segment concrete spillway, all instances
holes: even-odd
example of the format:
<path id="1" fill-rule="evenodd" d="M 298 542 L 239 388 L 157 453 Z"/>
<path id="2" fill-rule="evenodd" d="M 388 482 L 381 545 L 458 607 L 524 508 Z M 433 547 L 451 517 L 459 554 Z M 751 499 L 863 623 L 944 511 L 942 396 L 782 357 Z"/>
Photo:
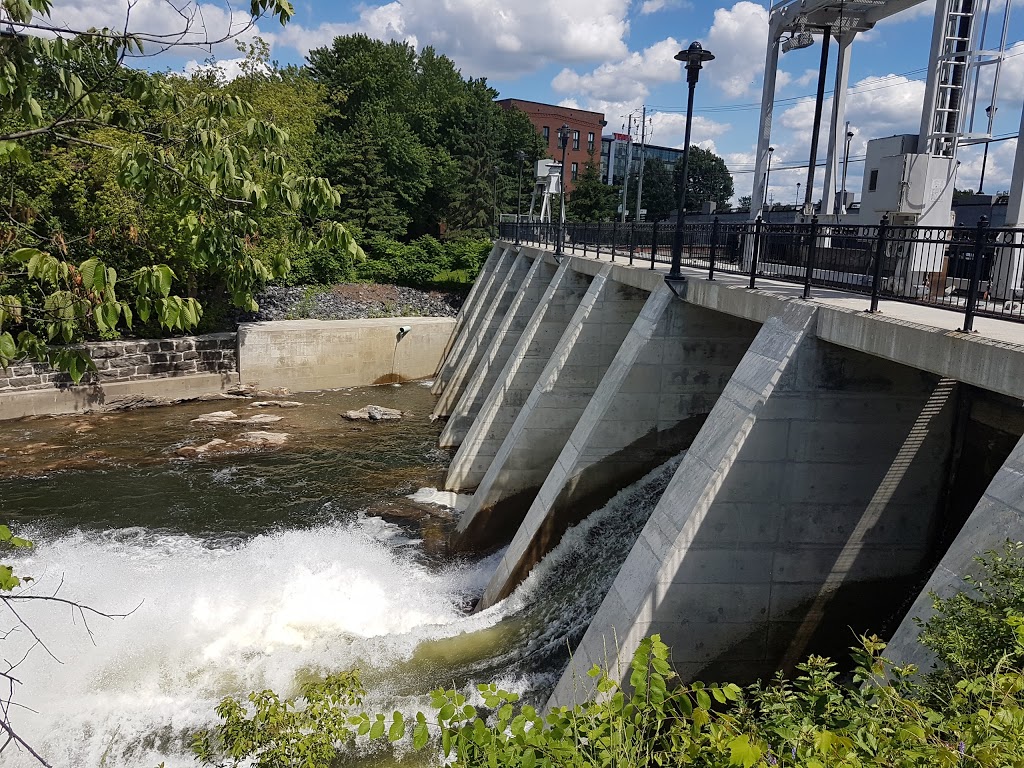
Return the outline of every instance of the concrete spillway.
<path id="1" fill-rule="evenodd" d="M 480 602 L 484 608 L 509 594 L 571 526 L 668 458 L 686 452 L 589 627 L 551 700 L 556 705 L 590 694 L 586 672 L 593 663 L 619 662 L 623 670 L 642 637 L 658 631 L 673 649 L 673 661 L 684 680 L 700 674 L 748 680 L 793 665 L 829 631 L 835 598 L 869 594 L 878 615 L 911 609 L 894 636 L 897 658 L 913 658 L 914 617 L 927 609 L 926 590 L 946 591 L 962 583 L 975 552 L 1024 535 L 1024 410 L 1024 349 L 764 290 L 690 276 L 680 299 L 666 288 L 660 272 L 568 256 L 559 265 L 548 251 L 497 244 L 458 321 L 437 379 L 438 416 L 448 418 L 441 444 L 458 447 L 447 478 L 448 489 L 475 492 L 453 542 L 458 547 L 485 548 L 509 544 Z"/>

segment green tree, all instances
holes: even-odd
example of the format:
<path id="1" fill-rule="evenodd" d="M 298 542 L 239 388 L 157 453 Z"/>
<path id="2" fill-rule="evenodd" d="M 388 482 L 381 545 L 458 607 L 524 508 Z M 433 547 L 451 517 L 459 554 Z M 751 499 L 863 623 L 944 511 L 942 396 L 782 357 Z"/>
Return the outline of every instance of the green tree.
<path id="1" fill-rule="evenodd" d="M 609 221 L 615 216 L 619 197 L 618 189 L 605 184 L 600 175 L 599 167 L 592 155 L 590 161 L 585 165 L 583 173 L 577 180 L 573 191 L 569 194 L 567 204 L 567 217 L 579 221 Z"/>
<path id="2" fill-rule="evenodd" d="M 357 257 L 358 248 L 344 227 L 323 218 L 341 199 L 326 180 L 298 172 L 288 162 L 288 133 L 256 111 L 251 102 L 208 80 L 150 74 L 124 67 L 125 58 L 153 45 L 167 45 L 165 37 L 108 30 L 59 31 L 50 18 L 50 0 L 2 0 L 7 21 L 17 34 L 0 38 L 0 181 L 7 192 L 0 207 L 0 367 L 22 357 L 46 359 L 78 381 L 91 365 L 85 352 L 66 345 L 90 334 L 111 332 L 151 318 L 163 328 L 185 330 L 197 326 L 203 309 L 195 297 L 171 292 L 182 276 L 154 258 L 124 276 L 93 248 L 107 224 L 112 236 L 143 249 L 147 232 L 158 233 L 160 242 L 171 243 L 180 261 L 215 275 L 237 305 L 254 309 L 253 290 L 266 280 L 288 271 L 286 252 L 264 262 L 256 248 L 269 216 L 286 218 L 288 239 L 305 246 L 338 248 Z M 84 204 L 67 217 L 62 206 L 41 210 L 34 205 L 45 195 L 49 201 L 74 200 L 87 188 L 89 201 L 106 203 L 110 217 L 105 222 Z M 251 22 L 266 14 L 285 23 L 293 11 L 287 0 L 251 0 Z M 42 178 L 31 165 L 57 152 L 66 171 L 54 185 Z M 109 170 L 93 174 L 92 165 Z M 37 37 L 40 31 L 61 34 Z"/>
<path id="3" fill-rule="evenodd" d="M 689 180 L 685 207 L 687 211 L 696 211 L 705 202 L 714 201 L 719 208 L 726 207 L 734 192 L 733 180 L 723 159 L 709 150 L 692 145 L 689 150 L 688 169 Z M 679 199 L 682 183 L 682 157 L 676 163 L 673 175 L 675 190 L 675 200 Z"/>
<path id="4" fill-rule="evenodd" d="M 641 200 L 642 207 L 647 211 L 646 220 L 656 222 L 667 218 L 675 211 L 676 199 L 673 184 L 672 175 L 665 163 L 657 159 L 649 158 L 644 163 L 642 199 Z M 629 215 L 635 215 L 638 189 L 637 179 L 635 175 L 631 180 L 628 192 L 628 211 Z"/>

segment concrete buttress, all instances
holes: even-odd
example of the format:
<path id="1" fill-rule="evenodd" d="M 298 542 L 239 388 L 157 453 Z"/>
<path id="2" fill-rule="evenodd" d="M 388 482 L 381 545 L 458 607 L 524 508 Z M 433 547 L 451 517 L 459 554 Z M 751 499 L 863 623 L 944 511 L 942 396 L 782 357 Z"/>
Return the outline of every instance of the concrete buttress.
<path id="1" fill-rule="evenodd" d="M 469 381 L 478 369 L 484 356 L 527 277 L 531 272 L 531 263 L 523 249 L 515 257 L 494 293 L 494 298 L 487 307 L 482 307 L 476 334 L 468 338 L 461 352 L 459 364 L 449 379 L 434 408 L 432 418 L 446 418 L 459 401 Z"/>
<path id="2" fill-rule="evenodd" d="M 994 477 L 963 527 L 940 561 L 930 578 L 897 630 L 886 650 L 886 656 L 899 664 L 915 663 L 921 670 L 928 670 L 934 658 L 930 651 L 916 641 L 920 630 L 913 619 L 927 620 L 932 614 L 932 593 L 945 599 L 959 592 L 971 592 L 974 588 L 965 578 L 978 576 L 979 565 L 975 560 L 977 554 L 988 551 L 1001 551 L 1006 540 L 1014 542 L 1024 541 L 1024 437 L 1017 444 Z"/>
<path id="3" fill-rule="evenodd" d="M 482 548 L 507 542 L 519 526 L 533 498 L 547 476 L 642 309 L 648 296 L 646 292 L 609 280 L 611 267 L 606 265 L 596 275 L 499 448 L 459 522 L 454 544 L 458 548 Z"/>
<path id="4" fill-rule="evenodd" d="M 839 624 L 823 619 L 835 595 L 869 589 L 872 600 L 899 599 L 898 580 L 920 578 L 945 486 L 944 475 L 950 450 L 956 384 L 948 379 L 824 342 L 815 337 L 816 307 L 790 299 L 768 317 L 713 408 L 624 563 L 548 703 L 560 706 L 591 695 L 586 671 L 596 662 L 624 671 L 641 638 L 657 631 L 673 650 L 673 661 L 683 680 L 723 674 L 740 682 L 793 665 L 822 631 Z"/>
<path id="5" fill-rule="evenodd" d="M 486 398 L 514 352 L 523 333 L 537 309 L 555 272 L 555 266 L 538 253 L 527 274 L 486 350 L 465 386 L 461 397 L 449 414 L 439 440 L 440 447 L 458 447 L 466 437 Z"/>
<path id="6" fill-rule="evenodd" d="M 482 480 L 519 412 L 548 362 L 552 353 L 590 286 L 592 278 L 570 268 L 570 260 L 566 259 L 557 268 L 527 325 L 483 402 L 477 415 L 451 462 L 445 484 L 448 490 L 463 491 L 475 488 Z"/>
<path id="7" fill-rule="evenodd" d="M 499 290 L 503 290 L 505 278 L 517 256 L 517 248 L 505 247 L 500 252 L 492 270 L 488 273 L 483 273 L 476 279 L 481 289 L 463 309 L 460 315 L 465 314 L 465 319 L 444 361 L 438 371 L 431 391 L 435 394 L 441 394 L 454 374 L 463 358 L 465 349 L 480 331 L 483 318 L 497 297 Z"/>
<path id="8" fill-rule="evenodd" d="M 456 318 L 456 323 L 445 347 L 437 369 L 444 365 L 464 325 L 469 311 L 479 300 L 479 295 L 486 278 L 490 275 L 501 256 L 507 246 L 500 243 L 495 243 L 484 262 Z"/>
<path id="9" fill-rule="evenodd" d="M 618 489 L 626 487 L 690 445 L 757 332 L 758 324 L 677 301 L 664 284 L 650 295 L 545 480 L 477 607 L 483 610 L 506 596 L 558 542 L 565 531 L 605 503 Z"/>

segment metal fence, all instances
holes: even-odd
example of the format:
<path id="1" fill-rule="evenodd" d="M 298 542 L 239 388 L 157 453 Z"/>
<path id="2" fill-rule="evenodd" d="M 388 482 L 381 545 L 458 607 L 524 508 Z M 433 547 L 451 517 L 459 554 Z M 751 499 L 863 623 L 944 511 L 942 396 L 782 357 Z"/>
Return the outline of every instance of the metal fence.
<path id="1" fill-rule="evenodd" d="M 886 218 L 876 225 L 834 225 L 814 219 L 800 224 L 775 224 L 758 219 L 750 222 L 684 224 L 680 234 L 681 266 L 706 270 L 711 280 L 718 273 L 749 275 L 749 288 L 755 288 L 759 277 L 802 284 L 804 298 L 810 298 L 814 288 L 870 295 L 870 311 L 877 311 L 879 299 L 903 301 L 964 312 L 964 331 L 972 331 L 975 315 L 1024 322 L 1024 229 L 991 228 L 984 217 L 976 227 L 929 228 L 889 224 Z M 651 268 L 671 262 L 675 224 L 601 222 L 597 223 L 566 222 L 562 247 L 577 256 L 601 257 Z M 507 240 L 557 249 L 561 232 L 558 224 L 502 222 L 500 235 Z"/>

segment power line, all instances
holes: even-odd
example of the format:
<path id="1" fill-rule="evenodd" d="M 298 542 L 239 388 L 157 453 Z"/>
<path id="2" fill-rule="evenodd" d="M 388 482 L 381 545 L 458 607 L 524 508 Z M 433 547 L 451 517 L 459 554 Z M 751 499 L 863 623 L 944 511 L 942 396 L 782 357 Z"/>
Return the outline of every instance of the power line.
<path id="1" fill-rule="evenodd" d="M 883 85 L 875 85 L 879 81 L 893 79 L 922 74 L 928 71 L 928 67 L 924 67 L 878 77 L 870 87 L 856 87 L 847 89 L 847 94 L 858 94 L 896 87 L 909 82 L 923 82 L 920 80 L 910 80 Z M 759 110 L 762 105 L 758 102 L 750 102 L 715 106 L 694 109 L 694 113 L 723 113 Z M 813 98 L 817 94 L 806 94 L 804 95 L 783 98 L 772 101 L 774 106 L 782 106 Z M 674 106 L 651 105 L 652 109 L 662 112 L 675 113 L 685 113 L 685 108 Z M 1014 58 L 1024 55 L 1024 49 L 1016 53 L 1009 53 L 1005 55 L 1005 59 Z M 834 89 L 826 91 L 826 95 L 830 96 L 834 94 Z"/>

